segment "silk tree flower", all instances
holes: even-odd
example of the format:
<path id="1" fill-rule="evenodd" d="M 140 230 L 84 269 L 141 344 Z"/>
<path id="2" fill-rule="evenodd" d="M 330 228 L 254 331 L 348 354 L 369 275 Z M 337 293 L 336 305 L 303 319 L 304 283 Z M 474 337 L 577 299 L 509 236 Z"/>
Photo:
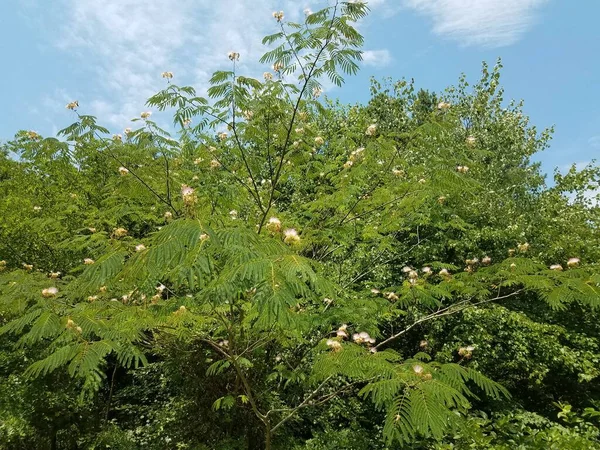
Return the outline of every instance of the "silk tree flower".
<path id="1" fill-rule="evenodd" d="M 120 227 L 113 230 L 113 236 L 117 238 L 120 238 L 125 236 L 129 233 L 128 232 L 125 228 Z"/>
<path id="2" fill-rule="evenodd" d="M 323 92 L 322 88 L 318 87 L 315 87 L 312 92 L 312 94 L 315 98 L 319 98 Z"/>
<path id="3" fill-rule="evenodd" d="M 75 110 L 78 106 L 79 108 L 79 104 L 77 100 L 71 102 L 66 105 L 66 109 L 73 110 Z"/>
<path id="4" fill-rule="evenodd" d="M 172 212 L 168 211 L 166 211 L 163 216 L 166 220 L 168 220 L 172 219 L 173 215 Z"/>
<path id="5" fill-rule="evenodd" d="M 440 110 L 444 110 L 444 111 L 449 109 L 451 105 L 447 102 L 441 101 L 442 102 L 438 103 L 437 108 Z"/>
<path id="6" fill-rule="evenodd" d="M 186 206 L 190 206 L 196 203 L 197 201 L 197 197 L 195 194 L 195 190 L 191 187 L 187 185 L 183 184 L 181 187 L 181 193 L 183 201 Z"/>
<path id="7" fill-rule="evenodd" d="M 558 271 L 562 271 L 563 269 L 562 265 L 558 264 L 554 264 L 549 267 L 550 270 Z"/>
<path id="8" fill-rule="evenodd" d="M 39 212 L 43 209 L 39 206 L 34 206 L 33 209 L 35 212 Z"/>
<path id="9" fill-rule="evenodd" d="M 298 134 L 304 134 L 304 130 L 305 131 L 303 127 L 297 127 L 299 128 L 295 128 L 295 132 Z"/>
<path id="10" fill-rule="evenodd" d="M 93 302 L 97 300 L 98 298 L 98 296 L 96 295 L 92 295 L 87 297 L 88 302 Z"/>
<path id="11" fill-rule="evenodd" d="M 304 11 L 303 11 L 306 16 L 309 16 L 313 14 L 312 10 L 309 8 L 305 8 Z"/>
<path id="12" fill-rule="evenodd" d="M 369 334 L 366 332 L 361 332 L 359 333 L 354 333 L 352 336 L 353 341 L 358 344 L 366 343 L 367 344 L 373 344 L 375 343 L 375 339 L 371 338 Z"/>
<path id="13" fill-rule="evenodd" d="M 126 168 L 122 166 L 118 168 L 118 170 L 121 176 L 125 176 L 125 175 L 129 174 L 129 170 Z"/>
<path id="14" fill-rule="evenodd" d="M 168 71 L 166 72 L 162 72 L 161 77 L 167 79 L 172 79 L 173 77 L 173 73 Z"/>
<path id="15" fill-rule="evenodd" d="M 146 250 L 146 246 L 143 244 L 139 244 L 135 246 L 135 251 L 137 252 L 141 252 L 145 250 Z"/>
<path id="16" fill-rule="evenodd" d="M 84 265 L 92 265 L 96 262 L 93 259 L 89 258 L 85 258 L 83 261 Z"/>
<path id="17" fill-rule="evenodd" d="M 390 292 L 386 294 L 385 293 L 385 297 L 389 300 L 393 302 L 397 301 L 399 300 L 399 296 L 394 292 Z"/>
<path id="18" fill-rule="evenodd" d="M 405 173 L 404 171 L 400 169 L 395 168 L 393 169 L 392 170 L 392 174 L 398 177 L 401 177 L 405 175 Z"/>
<path id="19" fill-rule="evenodd" d="M 350 153 L 350 155 L 349 159 L 352 161 L 353 161 L 361 157 L 363 152 L 365 151 L 364 147 L 360 147 Z"/>
<path id="20" fill-rule="evenodd" d="M 481 261 L 483 265 L 487 265 L 491 264 L 492 261 L 490 257 L 488 256 L 484 256 L 486 257 L 482 258 L 482 261 Z"/>
<path id="21" fill-rule="evenodd" d="M 353 165 L 353 161 L 349 160 L 347 161 L 343 164 L 343 166 L 346 170 L 347 169 L 351 168 Z"/>
<path id="22" fill-rule="evenodd" d="M 218 134 L 218 137 L 220 141 L 222 141 L 226 140 L 228 136 L 227 132 L 222 132 Z"/>
<path id="23" fill-rule="evenodd" d="M 446 269 L 445 268 L 440 270 L 439 275 L 443 277 L 448 277 L 450 276 L 450 272 Z"/>
<path id="24" fill-rule="evenodd" d="M 58 293 L 58 289 L 55 287 L 50 287 L 42 290 L 42 296 L 45 298 L 49 298 L 56 297 L 56 296 Z"/>
<path id="25" fill-rule="evenodd" d="M 328 339 L 326 342 L 326 344 L 329 348 L 335 352 L 339 351 L 342 349 L 342 345 L 338 340 L 332 339 Z"/>
<path id="26" fill-rule="evenodd" d="M 41 138 L 41 136 L 36 132 L 32 130 L 31 130 L 27 132 L 28 137 L 33 140 L 36 140 Z"/>
<path id="27" fill-rule="evenodd" d="M 199 240 L 202 242 L 203 242 L 209 239 L 211 237 L 208 235 L 209 234 L 203 233 L 199 236 Z"/>
<path id="28" fill-rule="evenodd" d="M 132 129 L 128 127 L 124 129 L 124 134 L 127 135 L 131 133 L 132 131 Z"/>
<path id="29" fill-rule="evenodd" d="M 372 288 L 371 291 L 371 293 L 375 295 L 379 295 L 380 294 L 380 290 L 375 288 Z"/>
<path id="30" fill-rule="evenodd" d="M 152 112 L 148 111 L 144 112 L 143 111 L 140 115 L 142 119 L 148 119 L 152 114 Z"/>
<path id="31" fill-rule="evenodd" d="M 271 217 L 268 222 L 266 226 L 267 229 L 271 232 L 276 233 L 280 231 L 281 229 L 281 222 L 278 218 L 274 217 Z"/>
<path id="32" fill-rule="evenodd" d="M 424 184 L 428 181 L 426 179 L 422 178 L 418 180 L 418 183 L 420 184 Z"/>
<path id="33" fill-rule="evenodd" d="M 320 136 L 318 136 L 314 139 L 315 145 L 320 146 L 322 146 L 324 143 L 324 139 Z"/>
<path id="34" fill-rule="evenodd" d="M 30 271 L 33 270 L 33 265 L 31 264 L 23 263 L 23 267 L 26 271 Z"/>
<path id="35" fill-rule="evenodd" d="M 519 252 L 524 253 L 528 251 L 530 246 L 531 245 L 526 242 L 521 244 L 521 243 L 517 245 L 517 248 Z"/>
<path id="36" fill-rule="evenodd" d="M 413 366 L 412 369 L 414 373 L 420 376 L 423 373 L 424 369 L 421 365 L 417 364 Z"/>
<path id="37" fill-rule="evenodd" d="M 295 229 L 291 228 L 284 230 L 284 242 L 287 244 L 295 244 L 299 242 L 300 241 L 300 237 Z"/>
<path id="38" fill-rule="evenodd" d="M 467 166 L 457 166 L 457 170 L 459 173 L 463 173 L 463 174 L 468 172 L 469 171 L 469 167 Z"/>
<path id="39" fill-rule="evenodd" d="M 49 277 L 49 278 L 53 279 L 57 279 L 61 276 L 61 272 L 50 272 Z"/>
<path id="40" fill-rule="evenodd" d="M 122 135 L 120 134 L 114 134 L 112 138 L 114 140 L 112 141 L 118 142 L 122 142 Z"/>
<path id="41" fill-rule="evenodd" d="M 475 145 L 477 141 L 475 137 L 473 136 L 469 136 L 466 138 L 466 142 L 468 146 L 473 146 Z"/>
<path id="42" fill-rule="evenodd" d="M 284 13 L 283 11 L 279 11 L 279 12 L 276 11 L 272 13 L 273 19 L 274 17 L 277 21 L 278 22 L 282 22 L 284 18 Z"/>
<path id="43" fill-rule="evenodd" d="M 348 335 L 345 329 L 341 329 L 341 328 L 336 331 L 336 336 L 341 338 L 343 339 L 348 338 Z"/>
<path id="44" fill-rule="evenodd" d="M 236 210 L 231 210 L 229 213 L 230 217 L 234 220 L 238 218 L 238 211 Z"/>
<path id="45" fill-rule="evenodd" d="M 228 58 L 232 61 L 239 61 L 240 55 L 238 52 L 234 52 L 232 51 L 228 53 Z"/>
<path id="46" fill-rule="evenodd" d="M 221 167 L 221 164 L 218 160 L 214 159 L 210 161 L 210 167 L 211 169 L 215 169 Z"/>
<path id="47" fill-rule="evenodd" d="M 365 133 L 368 136 L 373 136 L 376 134 L 377 130 L 377 126 L 376 124 L 372 124 L 368 126 Z"/>
<path id="48" fill-rule="evenodd" d="M 264 72 L 263 75 L 264 80 L 267 81 L 272 81 L 273 79 L 273 75 L 269 72 Z"/>
<path id="49" fill-rule="evenodd" d="M 282 62 L 275 62 L 272 67 L 273 71 L 276 72 L 281 72 L 284 68 L 284 66 Z"/>
<path id="50" fill-rule="evenodd" d="M 568 260 L 567 265 L 569 267 L 577 267 L 580 263 L 580 259 L 576 257 L 573 257 Z"/>
<path id="51" fill-rule="evenodd" d="M 191 125 L 192 122 L 191 119 L 185 119 L 183 122 L 183 127 L 187 127 Z"/>
<path id="52" fill-rule="evenodd" d="M 433 272 L 432 271 L 431 267 L 426 266 L 421 269 L 424 274 L 429 275 Z"/>
<path id="53" fill-rule="evenodd" d="M 406 274 L 407 274 L 413 270 L 412 268 L 408 266 L 404 266 L 402 269 L 402 272 Z"/>

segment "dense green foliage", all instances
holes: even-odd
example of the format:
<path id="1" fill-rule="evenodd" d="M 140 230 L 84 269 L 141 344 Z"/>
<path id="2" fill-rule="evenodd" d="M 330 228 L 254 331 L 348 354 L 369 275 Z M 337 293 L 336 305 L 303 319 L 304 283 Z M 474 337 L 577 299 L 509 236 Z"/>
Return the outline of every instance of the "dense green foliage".
<path id="1" fill-rule="evenodd" d="M 166 71 L 166 88 L 149 99 L 148 106 L 173 112 L 175 133 L 160 128 L 146 112 L 133 122 L 140 127 L 112 136 L 75 102 L 68 105 L 78 120 L 51 139 L 23 130 L 0 151 L 0 448 L 73 449 L 350 449 L 581 449 L 600 448 L 599 403 L 600 209 L 587 193 L 599 187 L 600 169 L 593 166 L 556 175 L 551 187 L 530 158 L 547 147 L 552 130 L 539 132 L 522 113 L 522 103 L 506 103 L 500 83 L 500 66 L 483 68 L 482 78 L 471 87 L 465 79 L 443 93 L 417 92 L 409 82 L 372 82 L 372 99 L 365 105 L 343 105 L 318 99 L 324 79 L 339 85 L 358 69 L 362 38 L 352 25 L 368 13 L 361 2 L 340 3 L 307 16 L 304 24 L 285 23 L 279 14 L 274 15 L 279 31 L 263 40 L 270 49 L 260 61 L 274 65 L 262 81 L 237 74 L 237 53 L 230 53 L 231 70 L 214 73 L 206 100 L 192 88 L 175 85 Z"/>

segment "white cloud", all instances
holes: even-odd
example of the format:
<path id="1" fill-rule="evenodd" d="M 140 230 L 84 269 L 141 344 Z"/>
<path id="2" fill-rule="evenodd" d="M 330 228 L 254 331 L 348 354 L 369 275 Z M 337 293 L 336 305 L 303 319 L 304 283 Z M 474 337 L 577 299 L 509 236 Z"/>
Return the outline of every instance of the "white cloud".
<path id="1" fill-rule="evenodd" d="M 536 19 L 536 13 L 547 0 L 403 0 L 406 7 L 411 8 L 431 18 L 433 22 L 433 33 L 455 40 L 466 46 L 498 47 L 512 44 L 519 40 L 526 31 L 532 26 Z"/>
<path id="2" fill-rule="evenodd" d="M 600 148 L 600 135 L 596 136 L 591 137 L 588 141 L 588 144 L 593 148 Z"/>
<path id="3" fill-rule="evenodd" d="M 371 66 L 379 68 L 387 66 L 391 63 L 392 59 L 390 52 L 386 48 L 381 50 L 368 50 L 364 51 L 362 55 L 363 59 L 363 64 L 366 66 Z"/>
<path id="4" fill-rule="evenodd" d="M 56 32 L 56 45 L 64 51 L 76 56 L 88 67 L 94 91 L 78 97 L 82 112 L 98 115 L 101 123 L 120 128 L 127 126 L 130 119 L 139 115 L 147 98 L 166 85 L 161 76 L 162 71 L 173 71 L 175 84 L 195 86 L 200 95 L 205 95 L 209 80 L 215 70 L 228 70 L 231 66 L 226 54 L 230 51 L 238 51 L 241 55 L 239 70 L 246 75 L 259 77 L 268 68 L 258 64 L 258 60 L 266 49 L 261 42 L 264 35 L 276 32 L 278 27 L 271 14 L 274 10 L 285 10 L 286 20 L 303 21 L 306 6 L 316 11 L 331 3 L 327 0 L 310 0 L 300 3 L 295 0 L 179 0 L 175 3 L 169 0 L 56 0 L 65 16 L 61 18 L 63 24 Z M 72 90 L 79 92 L 85 91 L 79 86 Z M 389 57 L 382 53 L 381 58 L 389 61 Z M 47 18 L 48 22 L 58 18 Z"/>

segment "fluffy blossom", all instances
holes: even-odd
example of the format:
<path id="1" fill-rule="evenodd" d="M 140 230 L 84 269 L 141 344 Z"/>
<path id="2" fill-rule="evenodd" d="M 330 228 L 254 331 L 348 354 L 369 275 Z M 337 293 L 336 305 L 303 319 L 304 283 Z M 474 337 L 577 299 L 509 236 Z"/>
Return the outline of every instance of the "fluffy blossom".
<path id="1" fill-rule="evenodd" d="M 333 339 L 329 339 L 326 341 L 326 345 L 334 351 L 338 351 L 342 349 L 342 344 L 337 340 Z"/>
<path id="2" fill-rule="evenodd" d="M 152 113 L 149 111 L 145 111 L 147 112 L 142 112 L 140 115 L 142 119 L 148 119 L 151 115 Z"/>
<path id="3" fill-rule="evenodd" d="M 468 136 L 466 139 L 466 141 L 467 145 L 472 146 L 474 146 L 476 143 L 477 142 L 475 137 L 473 136 Z"/>
<path id="4" fill-rule="evenodd" d="M 78 101 L 76 100 L 71 102 L 66 105 L 66 108 L 70 110 L 75 110 L 79 105 Z"/>
<path id="5" fill-rule="evenodd" d="M 530 246 L 531 245 L 526 242 L 521 244 L 521 243 L 517 245 L 517 248 L 519 252 L 524 253 L 528 251 Z"/>
<path id="6" fill-rule="evenodd" d="M 181 189 L 181 193 L 183 201 L 186 206 L 190 206 L 196 203 L 197 200 L 197 196 L 195 194 L 195 190 L 191 187 L 187 185 L 183 184 L 182 183 Z"/>
<path id="7" fill-rule="evenodd" d="M 232 51 L 228 53 L 228 58 L 232 61 L 239 61 L 240 54 L 238 52 L 234 52 Z"/>
<path id="8" fill-rule="evenodd" d="M 55 297 L 58 293 L 58 289 L 55 287 L 50 287 L 42 290 L 42 296 L 45 298 L 50 298 Z"/>
<path id="9" fill-rule="evenodd" d="M 564 270 L 563 269 L 562 265 L 558 264 L 554 264 L 549 267 L 550 270 L 560 271 Z"/>
<path id="10" fill-rule="evenodd" d="M 173 73 L 168 71 L 166 72 L 162 72 L 161 77 L 167 79 L 172 79 L 173 77 Z"/>
<path id="11" fill-rule="evenodd" d="M 467 166 L 457 166 L 457 171 L 460 173 L 467 173 L 469 171 L 469 167 Z"/>
<path id="12" fill-rule="evenodd" d="M 295 229 L 291 228 L 290 229 L 286 229 L 284 232 L 284 242 L 288 244 L 294 244 L 299 242 L 300 241 L 300 237 Z"/>
<path id="13" fill-rule="evenodd" d="M 440 110 L 446 110 L 450 108 L 450 103 L 442 101 L 438 103 L 437 108 Z"/>
<path id="14" fill-rule="evenodd" d="M 353 165 L 353 161 L 349 160 L 347 161 L 343 164 L 343 166 L 345 169 L 349 169 Z"/>
<path id="15" fill-rule="evenodd" d="M 273 80 L 273 75 L 269 72 L 264 72 L 263 75 L 263 77 L 265 81 L 269 81 Z"/>
<path id="16" fill-rule="evenodd" d="M 147 247 L 143 244 L 138 244 L 137 246 L 136 244 L 135 251 L 137 252 L 141 252 L 145 250 L 146 248 Z"/>
<path id="17" fill-rule="evenodd" d="M 278 218 L 274 217 L 271 217 L 267 223 L 266 228 L 270 231 L 274 233 L 279 232 L 281 229 L 281 222 Z"/>
<path id="18" fill-rule="evenodd" d="M 486 257 L 482 258 L 482 261 L 481 261 L 483 265 L 487 265 L 491 264 L 491 260 L 492 261 L 490 257 L 488 256 L 484 256 Z"/>
<path id="19" fill-rule="evenodd" d="M 85 258 L 83 261 L 84 264 L 87 265 L 92 265 L 96 262 L 93 259 L 89 258 Z"/>
<path id="20" fill-rule="evenodd" d="M 367 127 L 365 134 L 369 136 L 373 136 L 376 134 L 377 130 L 377 126 L 376 124 L 372 124 Z"/>
<path id="21" fill-rule="evenodd" d="M 125 236 L 129 233 L 128 232 L 125 228 L 120 227 L 113 230 L 113 236 L 117 238 L 120 238 Z"/>
<path id="22" fill-rule="evenodd" d="M 352 336 L 353 341 L 358 344 L 366 343 L 367 344 L 373 344 L 376 342 L 375 339 L 370 337 L 370 335 L 366 332 L 361 332 L 359 333 L 354 333 Z"/>
<path id="23" fill-rule="evenodd" d="M 279 22 L 283 21 L 284 17 L 284 13 L 283 11 L 279 11 L 279 12 L 276 11 L 272 13 L 273 18 L 274 18 Z"/>
<path id="24" fill-rule="evenodd" d="M 124 176 L 128 174 L 129 174 L 129 170 L 126 168 L 122 166 L 118 168 L 120 175 Z"/>
<path id="25" fill-rule="evenodd" d="M 568 259 L 567 266 L 570 267 L 577 267 L 580 263 L 580 259 L 575 257 Z"/>
<path id="26" fill-rule="evenodd" d="M 315 143 L 315 145 L 320 146 L 324 144 L 324 139 L 322 137 L 318 136 L 319 137 L 316 137 L 314 141 Z"/>
<path id="27" fill-rule="evenodd" d="M 202 242 L 203 242 L 209 239 L 211 237 L 208 235 L 209 234 L 203 233 L 199 236 L 199 240 Z"/>
<path id="28" fill-rule="evenodd" d="M 172 219 L 173 215 L 172 212 L 168 211 L 166 211 L 163 216 L 166 220 Z"/>

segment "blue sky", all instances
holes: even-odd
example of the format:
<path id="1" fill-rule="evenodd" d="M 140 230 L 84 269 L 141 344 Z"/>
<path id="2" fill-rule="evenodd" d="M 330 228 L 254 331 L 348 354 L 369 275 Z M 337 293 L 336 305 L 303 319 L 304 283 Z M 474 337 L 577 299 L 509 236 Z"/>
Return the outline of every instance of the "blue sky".
<path id="1" fill-rule="evenodd" d="M 0 55 L 5 63 L 0 85 L 1 104 L 0 139 L 9 139 L 18 129 L 32 129 L 49 136 L 73 121 L 64 105 L 75 99 L 79 100 L 82 112 L 97 115 L 100 122 L 117 132 L 130 125 L 129 120 L 145 109 L 144 100 L 163 86 L 161 71 L 173 71 L 177 84 L 192 84 L 202 92 L 212 71 L 228 67 L 227 52 L 233 50 L 241 53 L 242 70 L 257 77 L 264 69 L 255 63 L 264 50 L 259 42 L 262 36 L 274 30 L 272 10 L 284 10 L 288 19 L 299 19 L 307 6 L 314 10 L 327 4 L 327 0 L 5 0 L 0 3 Z M 507 98 L 525 99 L 525 111 L 539 128 L 555 125 L 556 130 L 551 148 L 538 157 L 548 173 L 555 167 L 563 169 L 572 162 L 582 164 L 600 156 L 600 32 L 596 22 L 600 14 L 600 0 L 371 0 L 372 14 L 359 26 L 365 37 L 365 62 L 359 75 L 349 79 L 343 90 L 331 89 L 327 94 L 349 102 L 368 100 L 369 77 L 414 78 L 418 87 L 439 91 L 456 82 L 462 71 L 473 81 L 478 78 L 482 60 L 492 65 L 499 56 L 504 60 L 503 80 Z"/>

